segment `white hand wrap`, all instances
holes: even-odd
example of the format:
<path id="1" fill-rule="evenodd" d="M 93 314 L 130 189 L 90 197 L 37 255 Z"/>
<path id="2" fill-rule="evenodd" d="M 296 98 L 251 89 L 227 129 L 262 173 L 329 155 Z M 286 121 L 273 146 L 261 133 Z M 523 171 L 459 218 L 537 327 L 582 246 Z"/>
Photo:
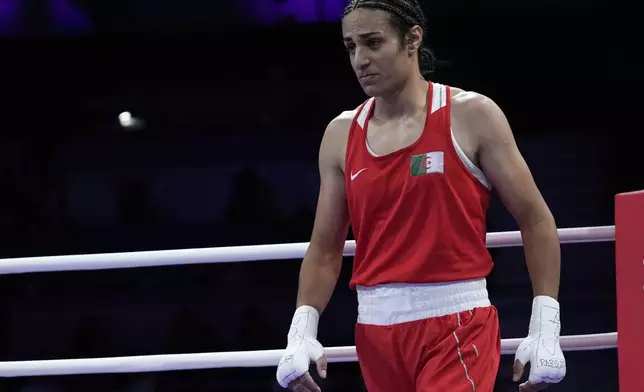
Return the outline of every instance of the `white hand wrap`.
<path id="1" fill-rule="evenodd" d="M 559 338 L 561 326 L 559 302 L 549 296 L 536 296 L 533 301 L 532 314 L 529 327 L 528 337 L 522 341 L 515 355 L 515 360 L 519 360 L 524 365 L 530 361 L 530 370 L 529 381 L 533 383 L 545 382 L 550 383 L 558 383 L 563 379 L 566 373 L 566 362 L 560 346 Z"/>
<path id="2" fill-rule="evenodd" d="M 324 355 L 324 349 L 317 339 L 317 334 L 319 318 L 319 314 L 317 310 L 310 306 L 301 306 L 296 309 L 288 335 L 288 343 L 284 353 L 278 365 L 277 372 L 277 381 L 283 388 L 287 388 L 289 383 L 309 371 L 310 361 L 315 361 Z"/>

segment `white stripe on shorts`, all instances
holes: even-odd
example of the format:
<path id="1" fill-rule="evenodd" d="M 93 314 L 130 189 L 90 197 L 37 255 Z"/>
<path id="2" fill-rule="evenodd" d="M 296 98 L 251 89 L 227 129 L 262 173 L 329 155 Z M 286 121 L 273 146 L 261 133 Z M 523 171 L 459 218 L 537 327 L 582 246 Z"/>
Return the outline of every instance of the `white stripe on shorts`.
<path id="1" fill-rule="evenodd" d="M 453 332 L 453 335 L 456 341 L 456 347 L 458 356 L 463 367 L 465 372 L 465 376 L 470 383 L 472 387 L 472 391 L 475 392 L 476 390 L 475 385 L 473 381 L 469 376 L 467 367 L 462 357 L 462 354 L 460 348 L 460 342 L 456 334 L 456 332 Z"/>

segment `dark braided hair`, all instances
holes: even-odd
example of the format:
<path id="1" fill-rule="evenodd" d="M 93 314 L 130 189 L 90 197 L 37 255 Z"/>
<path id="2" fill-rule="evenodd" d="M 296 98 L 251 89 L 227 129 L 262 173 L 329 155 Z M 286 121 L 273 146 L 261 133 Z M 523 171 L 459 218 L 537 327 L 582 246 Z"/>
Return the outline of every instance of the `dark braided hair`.
<path id="1" fill-rule="evenodd" d="M 351 0 L 345 9 L 344 16 L 359 8 L 379 9 L 389 13 L 392 25 L 398 34 L 401 42 L 405 42 L 407 35 L 412 27 L 419 25 L 425 32 L 427 22 L 426 18 L 419 4 L 418 0 Z M 422 75 L 425 79 L 434 72 L 436 60 L 433 52 L 428 48 L 421 45 L 419 52 L 419 67 Z"/>

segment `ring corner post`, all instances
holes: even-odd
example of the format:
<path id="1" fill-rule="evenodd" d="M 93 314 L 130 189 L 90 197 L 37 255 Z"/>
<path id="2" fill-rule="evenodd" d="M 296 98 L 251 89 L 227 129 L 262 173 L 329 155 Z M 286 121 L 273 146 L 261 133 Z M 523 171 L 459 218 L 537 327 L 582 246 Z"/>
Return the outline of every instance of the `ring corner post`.
<path id="1" fill-rule="evenodd" d="M 617 194 L 615 198 L 615 247 L 618 344 L 619 392 L 639 392 L 644 391 L 644 328 L 644 190 L 633 192 Z"/>

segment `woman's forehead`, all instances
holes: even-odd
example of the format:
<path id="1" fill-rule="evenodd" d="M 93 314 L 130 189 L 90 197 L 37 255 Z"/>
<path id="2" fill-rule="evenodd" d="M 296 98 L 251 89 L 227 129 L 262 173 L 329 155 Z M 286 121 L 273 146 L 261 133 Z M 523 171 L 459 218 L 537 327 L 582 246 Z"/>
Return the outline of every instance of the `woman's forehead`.
<path id="1" fill-rule="evenodd" d="M 363 8 L 359 8 L 346 15 L 342 21 L 343 32 L 357 34 L 361 34 L 375 32 L 379 32 L 385 34 L 391 31 L 389 15 L 386 11 L 380 10 L 375 10 Z"/>

